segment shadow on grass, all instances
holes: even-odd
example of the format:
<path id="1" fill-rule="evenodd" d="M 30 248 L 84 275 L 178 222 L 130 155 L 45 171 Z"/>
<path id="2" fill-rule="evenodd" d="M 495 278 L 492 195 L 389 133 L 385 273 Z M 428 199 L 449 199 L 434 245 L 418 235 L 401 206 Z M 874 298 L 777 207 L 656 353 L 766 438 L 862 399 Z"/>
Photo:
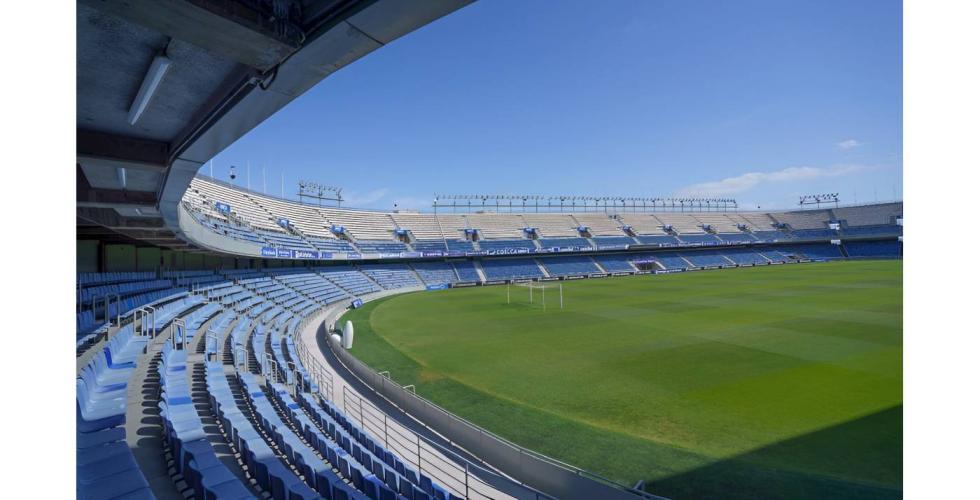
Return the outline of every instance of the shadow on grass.
<path id="1" fill-rule="evenodd" d="M 676 499 L 735 498 L 755 499 L 772 498 L 800 499 L 827 498 L 893 499 L 902 497 L 902 406 L 899 405 L 858 419 L 764 447 L 732 458 L 647 483 L 647 489 L 656 494 Z"/>

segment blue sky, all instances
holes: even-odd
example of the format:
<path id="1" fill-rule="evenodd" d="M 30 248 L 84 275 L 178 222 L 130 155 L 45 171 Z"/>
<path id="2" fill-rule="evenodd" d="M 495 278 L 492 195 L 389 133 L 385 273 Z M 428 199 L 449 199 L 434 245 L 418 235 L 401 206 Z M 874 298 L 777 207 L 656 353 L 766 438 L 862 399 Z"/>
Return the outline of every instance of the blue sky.
<path id="1" fill-rule="evenodd" d="M 606 2 L 482 0 L 402 38 L 335 73 L 214 158 L 214 176 L 226 179 L 229 165 L 238 165 L 242 185 L 250 164 L 251 188 L 261 190 L 264 167 L 268 192 L 278 194 L 282 175 L 287 196 L 293 198 L 299 178 L 343 187 L 350 206 L 389 208 L 425 207 L 436 193 L 471 193 L 734 197 L 744 207 L 784 208 L 793 206 L 801 194 L 839 192 L 846 202 L 902 197 L 902 2 L 895 0 L 767 0 L 713 1 L 611 0 Z"/>

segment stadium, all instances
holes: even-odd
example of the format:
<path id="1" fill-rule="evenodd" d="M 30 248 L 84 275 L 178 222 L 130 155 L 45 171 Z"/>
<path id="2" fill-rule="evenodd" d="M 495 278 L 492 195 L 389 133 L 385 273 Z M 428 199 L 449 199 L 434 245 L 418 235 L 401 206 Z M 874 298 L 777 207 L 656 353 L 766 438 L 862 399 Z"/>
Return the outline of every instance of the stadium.
<path id="1" fill-rule="evenodd" d="M 798 206 L 782 209 L 751 208 L 725 196 L 435 195 L 419 209 L 347 206 L 338 187 L 302 182 L 298 200 L 247 185 L 241 172 L 214 175 L 213 158 L 336 71 L 431 23 L 450 22 L 467 0 L 375 0 L 122 2 L 77 1 L 76 232 L 76 496 L 85 499 L 142 498 L 409 499 L 898 498 L 902 496 L 903 327 L 903 201 L 845 203 L 837 193 L 800 196 Z"/>

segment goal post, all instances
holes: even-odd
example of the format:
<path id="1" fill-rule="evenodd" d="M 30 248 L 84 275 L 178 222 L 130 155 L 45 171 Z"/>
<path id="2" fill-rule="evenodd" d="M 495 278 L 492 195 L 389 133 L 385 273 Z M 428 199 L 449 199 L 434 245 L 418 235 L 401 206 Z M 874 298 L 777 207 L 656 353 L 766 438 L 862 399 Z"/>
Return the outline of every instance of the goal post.
<path id="1" fill-rule="evenodd" d="M 564 309 L 563 285 L 559 282 L 555 283 L 526 281 L 513 284 L 517 287 L 523 287 L 528 289 L 528 299 L 527 304 L 534 305 L 536 300 L 535 296 L 537 295 L 537 301 L 541 306 L 542 310 L 547 310 L 548 300 L 550 294 L 553 305 L 556 297 L 559 309 Z M 512 301 L 510 287 L 511 286 L 508 282 L 507 289 L 507 303 L 511 304 Z"/>

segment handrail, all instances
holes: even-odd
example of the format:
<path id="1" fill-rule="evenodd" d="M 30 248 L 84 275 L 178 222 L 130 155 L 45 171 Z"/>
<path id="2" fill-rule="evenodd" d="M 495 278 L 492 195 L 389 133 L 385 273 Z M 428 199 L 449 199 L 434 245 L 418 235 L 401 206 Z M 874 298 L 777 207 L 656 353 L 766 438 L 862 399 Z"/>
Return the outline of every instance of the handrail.
<path id="1" fill-rule="evenodd" d="M 171 346 L 176 350 L 184 350 L 186 347 L 186 321 L 182 318 L 175 318 L 171 325 Z"/>

